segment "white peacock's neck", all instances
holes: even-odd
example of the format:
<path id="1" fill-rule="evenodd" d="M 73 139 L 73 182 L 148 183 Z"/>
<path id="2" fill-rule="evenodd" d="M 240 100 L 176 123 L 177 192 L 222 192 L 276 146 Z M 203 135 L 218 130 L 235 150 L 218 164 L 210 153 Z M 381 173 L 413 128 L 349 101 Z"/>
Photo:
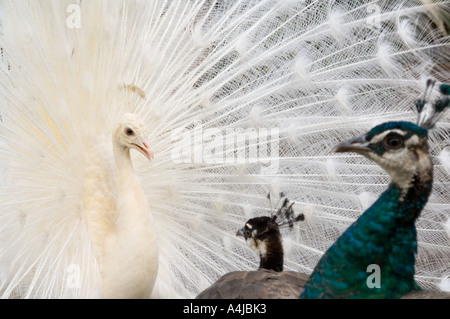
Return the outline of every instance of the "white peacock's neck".
<path id="1" fill-rule="evenodd" d="M 116 182 L 117 192 L 117 218 L 119 219 L 126 218 L 127 223 L 133 222 L 133 220 L 151 219 L 151 217 L 146 197 L 134 172 L 130 154 L 130 149 L 114 142 L 113 148 L 114 150 L 114 157 L 116 165 L 116 174 L 117 178 Z"/>
<path id="2" fill-rule="evenodd" d="M 132 164 L 130 153 L 130 149 L 118 144 L 116 141 L 113 145 L 114 153 L 114 158 L 116 166 L 117 176 L 117 186 L 119 189 L 129 185 L 130 183 L 134 184 L 137 183 Z"/>
<path id="3" fill-rule="evenodd" d="M 102 266 L 103 294 L 105 298 L 148 298 L 152 292 L 158 269 L 158 245 L 153 223 L 153 218 L 144 192 L 134 173 L 129 148 L 122 146 L 113 139 L 113 148 L 116 167 L 116 189 L 117 193 L 116 202 L 115 231 L 106 243 L 104 251 L 104 262 Z"/>

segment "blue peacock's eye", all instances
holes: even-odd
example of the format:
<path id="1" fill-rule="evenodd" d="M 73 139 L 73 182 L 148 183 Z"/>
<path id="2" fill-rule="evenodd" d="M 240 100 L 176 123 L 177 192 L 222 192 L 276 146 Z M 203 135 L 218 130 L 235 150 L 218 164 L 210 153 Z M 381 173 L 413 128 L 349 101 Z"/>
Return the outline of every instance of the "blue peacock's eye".
<path id="1" fill-rule="evenodd" d="M 125 128 L 125 130 L 124 130 L 126 135 L 129 136 L 134 136 L 134 131 L 130 128 Z"/>
<path id="2" fill-rule="evenodd" d="M 404 139 L 402 135 L 395 133 L 390 133 L 384 138 L 383 143 L 387 148 L 395 150 L 400 148 L 403 147 L 404 143 Z"/>

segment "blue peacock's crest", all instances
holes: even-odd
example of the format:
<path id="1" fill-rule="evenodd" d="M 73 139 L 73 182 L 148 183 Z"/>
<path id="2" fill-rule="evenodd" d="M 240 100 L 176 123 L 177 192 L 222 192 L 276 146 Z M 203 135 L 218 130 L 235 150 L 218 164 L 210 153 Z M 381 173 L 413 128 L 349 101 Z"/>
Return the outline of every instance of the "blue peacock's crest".
<path id="1" fill-rule="evenodd" d="M 446 109 L 450 104 L 450 84 L 441 84 L 439 88 L 442 95 L 440 98 L 438 98 L 433 102 L 428 101 L 432 91 L 435 84 L 435 80 L 428 79 L 427 82 L 426 87 L 423 98 L 416 100 L 415 105 L 418 114 L 417 125 L 425 129 L 429 129 L 433 128 L 436 123 L 444 113 Z"/>

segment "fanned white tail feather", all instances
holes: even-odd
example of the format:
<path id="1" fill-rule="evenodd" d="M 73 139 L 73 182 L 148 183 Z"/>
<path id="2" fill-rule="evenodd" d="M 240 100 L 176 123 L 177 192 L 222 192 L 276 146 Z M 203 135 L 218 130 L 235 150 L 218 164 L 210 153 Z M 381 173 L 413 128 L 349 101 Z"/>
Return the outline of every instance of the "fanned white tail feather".
<path id="1" fill-rule="evenodd" d="M 449 81 L 444 66 L 448 63 L 449 37 L 440 35 L 439 13 L 448 8 L 449 1 L 369 1 L 207 0 L 185 1 L 18 0 L 1 2 L 0 143 L 0 292 L 1 297 L 59 298 L 100 297 L 100 270 L 86 229 L 84 203 L 96 196 L 115 198 L 110 186 L 114 172 L 111 138 L 113 128 L 125 111 L 137 114 L 150 130 L 149 140 L 156 156 L 151 164 L 132 153 L 134 167 L 154 215 L 160 246 L 160 265 L 154 297 L 191 298 L 228 271 L 256 269 L 258 261 L 235 233 L 249 217 L 271 213 L 266 194 L 283 192 L 295 203 L 294 210 L 304 212 L 306 220 L 285 233 L 285 269 L 309 273 L 328 247 L 386 187 L 389 179 L 380 167 L 357 155 L 329 154 L 335 144 L 363 132 L 374 125 L 389 120 L 414 120 L 413 103 L 423 93 L 426 78 Z M 450 118 L 447 114 L 429 135 L 435 168 L 433 193 L 417 224 L 419 245 L 416 268 L 416 279 L 423 288 L 439 289 L 450 275 L 450 253 L 449 220 L 450 204 L 448 150 Z"/>

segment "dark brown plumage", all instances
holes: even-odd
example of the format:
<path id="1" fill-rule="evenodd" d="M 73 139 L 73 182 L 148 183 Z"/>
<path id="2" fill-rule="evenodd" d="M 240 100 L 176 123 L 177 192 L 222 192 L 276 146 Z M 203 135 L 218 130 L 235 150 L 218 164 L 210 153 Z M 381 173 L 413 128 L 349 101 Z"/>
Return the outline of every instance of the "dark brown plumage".
<path id="1" fill-rule="evenodd" d="M 291 271 L 283 271 L 283 259 L 284 255 L 282 243 L 282 237 L 280 233 L 280 227 L 285 226 L 293 227 L 294 222 L 304 220 L 304 215 L 300 214 L 296 216 L 292 208 L 293 204 L 285 197 L 283 193 L 280 193 L 280 199 L 278 203 L 281 207 L 277 210 L 276 214 L 270 217 L 265 216 L 253 218 L 247 221 L 244 227 L 238 230 L 237 235 L 243 237 L 250 248 L 252 248 L 258 255 L 260 259 L 260 265 L 258 270 L 254 271 L 237 271 L 226 274 L 220 278 L 208 288 L 199 294 L 195 299 L 289 299 L 298 298 L 308 277 L 308 275 Z"/>
<path id="2" fill-rule="evenodd" d="M 401 299 L 450 299 L 450 293 L 448 292 L 428 291 L 415 291 L 407 294 L 402 297 Z"/>
<path id="3" fill-rule="evenodd" d="M 259 268 L 273 270 L 278 272 L 283 271 L 284 253 L 282 242 L 282 238 L 279 227 L 274 218 L 263 216 L 264 217 L 259 217 L 248 220 L 244 227 L 239 230 L 236 235 L 244 237 L 248 246 L 252 248 L 260 257 L 260 263 Z"/>
<path id="4" fill-rule="evenodd" d="M 308 277 L 308 275 L 291 271 L 276 272 L 276 271 L 264 269 L 260 269 L 256 271 L 239 271 L 228 273 L 220 278 L 211 286 L 198 295 L 195 299 L 297 299 L 302 291 Z"/>

